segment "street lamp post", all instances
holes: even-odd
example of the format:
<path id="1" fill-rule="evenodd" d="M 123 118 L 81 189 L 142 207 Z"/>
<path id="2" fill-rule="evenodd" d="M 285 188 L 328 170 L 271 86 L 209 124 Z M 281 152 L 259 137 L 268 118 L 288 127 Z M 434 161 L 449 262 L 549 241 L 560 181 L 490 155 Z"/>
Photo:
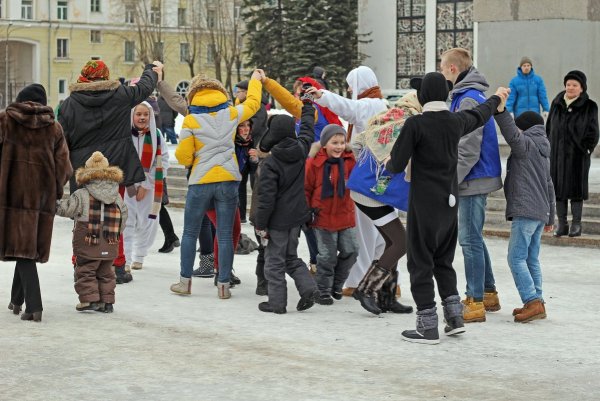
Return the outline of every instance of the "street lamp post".
<path id="1" fill-rule="evenodd" d="M 8 104 L 8 95 L 9 89 L 8 91 L 9 69 L 9 41 L 10 29 L 12 25 L 12 21 L 9 21 L 6 31 L 5 46 L 5 77 L 4 100 L 4 108 L 6 108 Z"/>

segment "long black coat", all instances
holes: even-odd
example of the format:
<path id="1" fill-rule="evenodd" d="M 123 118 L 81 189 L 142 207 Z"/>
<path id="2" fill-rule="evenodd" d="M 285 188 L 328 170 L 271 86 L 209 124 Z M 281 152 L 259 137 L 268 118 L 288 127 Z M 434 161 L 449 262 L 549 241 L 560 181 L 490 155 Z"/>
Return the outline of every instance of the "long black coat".
<path id="1" fill-rule="evenodd" d="M 589 98 L 585 92 L 567 108 L 564 98 L 565 91 L 561 91 L 552 102 L 546 126 L 546 130 L 551 146 L 551 175 L 554 185 L 557 200 L 586 200 L 588 196 L 588 179 L 591 155 L 599 139 L 598 112 L 597 104 Z"/>
<path id="2" fill-rule="evenodd" d="M 94 151 L 101 151 L 112 165 L 118 166 L 124 172 L 124 179 L 123 184 L 127 186 L 135 183 L 144 181 L 145 175 L 139 157 L 131 139 L 131 108 L 147 99 L 157 84 L 157 74 L 151 70 L 152 65 L 148 65 L 136 86 L 123 86 L 117 81 L 98 81 L 90 83 L 81 83 L 73 84 L 70 88 L 71 94 L 62 104 L 59 113 L 58 119 L 63 128 L 69 149 L 72 167 L 76 169 L 84 165 Z M 71 183 L 71 193 L 78 188 L 73 177 Z"/>

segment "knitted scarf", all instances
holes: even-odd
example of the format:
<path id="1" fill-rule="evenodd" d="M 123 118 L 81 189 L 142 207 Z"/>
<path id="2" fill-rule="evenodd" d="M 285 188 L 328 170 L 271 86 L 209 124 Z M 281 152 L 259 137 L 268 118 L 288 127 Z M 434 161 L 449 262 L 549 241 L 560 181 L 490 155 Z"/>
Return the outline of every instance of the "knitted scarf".
<path id="1" fill-rule="evenodd" d="M 153 150 L 152 137 L 148 127 L 141 131 L 139 131 L 132 127 L 132 132 L 135 136 L 144 135 L 144 141 L 142 150 L 141 163 L 145 173 L 148 174 L 152 167 L 152 160 L 154 155 L 156 163 L 154 178 L 154 199 L 151 211 L 148 217 L 151 219 L 156 219 L 160 211 L 163 193 L 163 177 L 164 179 L 163 171 L 161 137 L 157 129 L 155 133 L 156 137 L 156 151 Z"/>
<path id="2" fill-rule="evenodd" d="M 118 244 L 120 235 L 121 221 L 121 211 L 115 202 L 111 204 L 104 204 L 103 236 L 109 244 Z M 97 200 L 93 196 L 89 195 L 89 202 L 88 231 L 84 241 L 88 245 L 98 245 L 99 241 L 100 231 L 102 202 Z"/>
<path id="3" fill-rule="evenodd" d="M 338 173 L 337 194 L 339 198 L 343 198 L 345 194 L 345 182 L 344 159 L 340 157 L 338 158 L 328 158 L 325 164 L 323 174 L 321 197 L 322 200 L 330 197 L 334 197 L 334 189 L 333 185 L 331 181 L 331 171 L 332 165 L 337 164 L 338 166 Z"/>
<path id="4" fill-rule="evenodd" d="M 358 101 L 359 100 L 365 98 L 373 98 L 382 99 L 383 97 L 382 93 L 379 86 L 374 86 L 364 91 L 357 96 Z M 350 142 L 352 135 L 354 124 L 349 124 L 348 128 L 347 141 Z"/>

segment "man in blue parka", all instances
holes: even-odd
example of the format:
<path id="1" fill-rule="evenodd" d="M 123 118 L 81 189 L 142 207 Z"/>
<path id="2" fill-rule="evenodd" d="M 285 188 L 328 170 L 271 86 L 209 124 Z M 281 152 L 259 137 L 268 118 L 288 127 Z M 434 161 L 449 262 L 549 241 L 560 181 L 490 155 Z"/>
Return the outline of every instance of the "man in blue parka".
<path id="1" fill-rule="evenodd" d="M 510 86 L 511 92 L 506 105 L 506 108 L 515 118 L 524 112 L 529 111 L 540 113 L 540 105 L 542 110 L 542 116 L 546 119 L 549 109 L 549 103 L 547 97 L 545 85 L 541 76 L 535 74 L 532 65 L 532 60 L 528 57 L 523 57 L 520 62 L 520 66 L 517 69 L 517 74 L 510 82 Z"/>

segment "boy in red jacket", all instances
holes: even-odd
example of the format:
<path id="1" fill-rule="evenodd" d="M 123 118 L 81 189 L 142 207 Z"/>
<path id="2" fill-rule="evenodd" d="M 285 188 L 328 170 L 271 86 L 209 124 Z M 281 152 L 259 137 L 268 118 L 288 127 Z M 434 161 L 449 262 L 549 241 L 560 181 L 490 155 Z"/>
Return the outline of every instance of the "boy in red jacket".
<path id="1" fill-rule="evenodd" d="M 355 216 L 354 203 L 350 197 L 350 192 L 345 185 L 356 162 L 352 151 L 346 149 L 346 132 L 344 128 L 335 124 L 329 124 L 322 130 L 320 140 L 321 148 L 316 154 L 314 158 L 308 160 L 306 166 L 305 191 L 309 207 L 315 211 L 316 216 L 312 224 L 317 239 L 318 247 L 316 282 L 321 296 L 315 301 L 322 305 L 333 305 L 333 298 L 340 300 L 342 296 L 342 288 L 358 255 L 358 245 L 355 232 Z"/>

